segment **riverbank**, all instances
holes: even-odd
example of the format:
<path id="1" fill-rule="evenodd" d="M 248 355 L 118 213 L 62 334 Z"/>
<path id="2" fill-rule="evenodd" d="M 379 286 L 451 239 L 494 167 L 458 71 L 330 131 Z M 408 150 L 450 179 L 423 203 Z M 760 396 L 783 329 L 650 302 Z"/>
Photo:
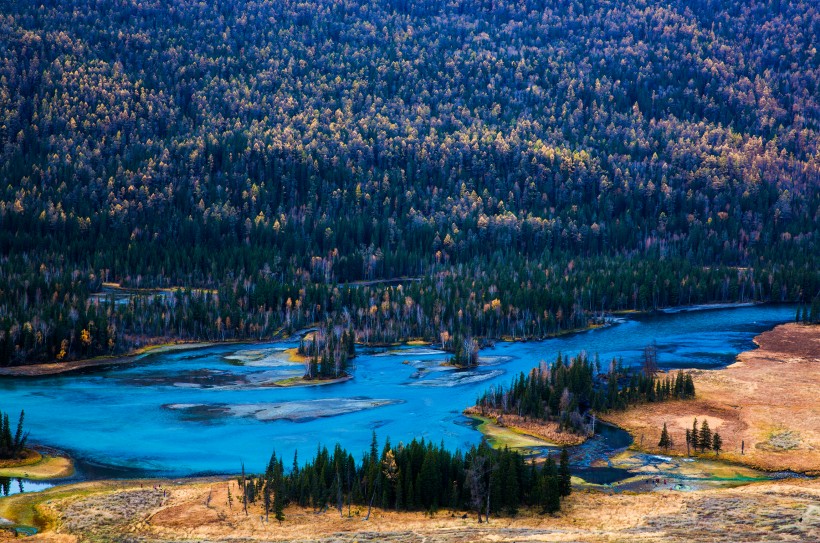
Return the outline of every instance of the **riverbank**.
<path id="1" fill-rule="evenodd" d="M 741 353 L 734 364 L 719 370 L 687 370 L 695 382 L 696 396 L 694 400 L 675 401 L 637 406 L 626 411 L 608 413 L 601 418 L 628 431 L 635 440 L 634 447 L 656 454 L 686 455 L 685 429 L 692 427 L 693 419 L 708 420 L 711 429 L 720 433 L 724 450 L 718 455 L 722 460 L 769 471 L 790 471 L 820 475 L 820 411 L 817 407 L 817 392 L 820 388 L 820 326 L 808 326 L 791 323 L 778 326 L 755 337 L 756 349 Z M 667 451 L 657 446 L 664 422 L 675 445 Z M 704 457 L 715 458 L 714 452 L 707 452 Z"/>
<path id="2" fill-rule="evenodd" d="M 271 343 L 284 338 L 280 329 L 272 337 L 261 340 L 248 339 L 244 340 L 212 341 L 167 341 L 168 338 L 153 338 L 158 342 L 121 355 L 105 356 L 76 360 L 4 367 L 0 368 L 0 377 L 40 377 L 78 372 L 99 370 L 108 367 L 126 365 L 151 355 L 182 350 L 189 350 L 226 345 L 250 345 Z M 631 310 L 613 311 L 603 322 L 592 323 L 585 327 L 564 330 L 538 338 L 534 337 L 519 337 L 503 336 L 497 341 L 517 342 L 542 341 L 586 332 L 620 323 L 626 316 L 646 314 L 648 312 Z M 437 343 L 417 338 L 408 338 L 407 341 L 391 343 L 356 343 L 364 348 L 386 348 L 403 346 L 435 346 Z M 688 306 L 659 311 L 672 313 L 736 307 L 745 307 L 758 304 L 741 303 L 729 304 L 706 304 L 698 306 Z M 292 335 L 300 335 L 311 332 L 310 327 L 297 331 Z M 292 355 L 291 361 L 303 363 L 303 359 Z"/>
<path id="3" fill-rule="evenodd" d="M 247 342 L 190 342 L 168 343 L 147 346 L 127 354 L 116 356 L 106 356 L 77 360 L 4 367 L 0 368 L 0 376 L 13 377 L 42 377 L 98 369 L 106 367 L 130 364 L 147 356 L 171 352 L 211 347 L 228 343 L 239 344 Z"/>
<path id="4" fill-rule="evenodd" d="M 33 449 L 27 449 L 22 459 L 0 460 L 0 477 L 9 478 L 23 478 L 33 480 L 48 480 L 66 478 L 74 475 L 74 467 L 71 459 L 64 456 L 49 454 L 43 454 Z"/>
<path id="5" fill-rule="evenodd" d="M 242 494 L 235 479 L 203 479 L 179 481 L 112 481 L 76 484 L 29 495 L 17 495 L 0 500 L 0 516 L 39 528 L 40 533 L 28 540 L 34 543 L 72 543 L 76 541 L 124 541 L 137 537 L 145 543 L 180 540 L 205 542 L 240 541 L 346 542 L 374 540 L 401 543 L 424 540 L 434 543 L 465 543 L 469 541 L 521 541 L 610 543 L 639 540 L 648 543 L 712 542 L 718 532 L 722 541 L 811 541 L 820 528 L 820 480 L 773 481 L 736 488 L 689 492 L 661 491 L 643 494 L 578 491 L 565 500 L 562 512 L 553 516 L 526 509 L 514 518 L 496 517 L 488 524 L 477 524 L 474 513 L 442 509 L 433 517 L 420 513 L 399 513 L 374 509 L 370 521 L 362 521 L 367 507 L 352 507 L 350 519 L 345 508 L 342 516 L 333 508 L 318 513 L 309 508 L 286 507 L 284 523 L 279 524 L 271 517 L 266 523 L 260 503 L 250 505 L 247 517 L 236 497 Z"/>
<path id="6" fill-rule="evenodd" d="M 474 406 L 467 409 L 462 413 L 479 422 L 478 430 L 486 437 L 491 440 L 494 447 L 499 448 L 506 446 L 512 448 L 527 447 L 560 446 L 574 446 L 582 444 L 587 440 L 587 436 L 570 432 L 560 431 L 558 422 L 538 420 L 522 417 L 512 414 L 503 414 L 499 411 L 483 409 Z"/>

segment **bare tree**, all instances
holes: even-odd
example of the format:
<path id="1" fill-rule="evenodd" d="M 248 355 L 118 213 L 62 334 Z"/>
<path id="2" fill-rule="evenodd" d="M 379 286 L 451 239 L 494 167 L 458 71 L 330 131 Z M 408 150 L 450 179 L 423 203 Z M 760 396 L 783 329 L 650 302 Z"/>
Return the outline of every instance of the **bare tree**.
<path id="1" fill-rule="evenodd" d="M 653 341 L 652 345 L 647 345 L 644 349 L 643 372 L 649 377 L 654 377 L 658 371 L 657 356 L 657 344 Z"/>
<path id="2" fill-rule="evenodd" d="M 484 515 L 487 522 L 489 522 L 490 506 L 490 476 L 493 468 L 490 460 L 484 455 L 476 454 L 472 459 L 470 466 L 466 473 L 466 485 L 470 492 L 471 500 L 471 504 L 478 513 L 478 522 L 482 523 L 482 508 L 484 508 Z"/>
<path id="3" fill-rule="evenodd" d="M 241 488 L 243 496 L 243 505 L 244 511 L 246 516 L 248 516 L 247 502 L 246 479 L 245 473 L 244 462 L 242 462 L 241 467 Z"/>

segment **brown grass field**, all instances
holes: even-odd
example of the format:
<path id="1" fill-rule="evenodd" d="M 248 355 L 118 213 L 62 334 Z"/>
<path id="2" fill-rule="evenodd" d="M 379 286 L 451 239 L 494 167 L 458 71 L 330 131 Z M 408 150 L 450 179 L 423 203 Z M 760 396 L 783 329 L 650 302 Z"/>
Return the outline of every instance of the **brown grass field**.
<path id="1" fill-rule="evenodd" d="M 696 389 L 696 399 L 643 405 L 621 412 L 610 413 L 602 418 L 629 431 L 635 439 L 636 446 L 652 452 L 667 453 L 657 447 L 662 426 L 665 422 L 675 444 L 668 454 L 686 454 L 685 429 L 690 428 L 695 417 L 700 421 L 707 419 L 712 430 L 717 430 L 724 441 L 722 459 L 770 471 L 789 470 L 804 473 L 820 474 L 820 343 L 820 326 L 783 324 L 754 338 L 758 349 L 741 353 L 734 364 L 720 370 L 691 370 Z M 741 455 L 741 447 L 745 442 L 745 451 Z"/>
<path id="2" fill-rule="evenodd" d="M 157 481 L 88 483 L 53 489 L 39 494 L 7 498 L 0 508 L 0 515 L 13 512 L 15 506 L 37 510 L 37 521 L 47 530 L 26 540 L 34 543 L 195 541 L 200 542 L 247 542 L 276 541 L 363 542 L 367 541 L 448 543 L 477 542 L 582 542 L 599 543 L 632 542 L 660 543 L 730 541 L 756 542 L 781 541 L 810 542 L 820 539 L 820 480 L 793 480 L 753 484 L 737 488 L 693 492 L 609 493 L 582 490 L 568 498 L 561 513 L 553 517 L 526 510 L 514 518 L 493 518 L 489 524 L 478 524 L 473 513 L 462 519 L 462 512 L 441 511 L 432 517 L 419 513 L 398 513 L 375 510 L 369 521 L 363 521 L 364 508 L 353 508 L 351 518 L 333 509 L 319 513 L 290 506 L 281 525 L 271 517 L 266 523 L 258 504 L 250 506 L 247 517 L 235 498 L 228 506 L 228 484 L 234 497 L 240 493 L 236 481 L 202 480 L 176 484 L 170 481 L 163 482 L 163 490 L 153 488 Z"/>

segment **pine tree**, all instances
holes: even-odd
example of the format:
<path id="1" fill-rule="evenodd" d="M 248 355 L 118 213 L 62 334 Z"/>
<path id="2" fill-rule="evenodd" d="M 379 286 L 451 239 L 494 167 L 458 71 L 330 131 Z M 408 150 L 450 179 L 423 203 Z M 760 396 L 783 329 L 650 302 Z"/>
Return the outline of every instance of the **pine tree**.
<path id="1" fill-rule="evenodd" d="M 715 452 L 716 457 L 722 449 L 722 439 L 720 435 L 715 431 L 712 437 L 712 448 Z"/>
<path id="2" fill-rule="evenodd" d="M 668 449 L 671 445 L 669 436 L 666 423 L 664 423 L 659 442 L 658 446 L 664 449 Z"/>
<path id="3" fill-rule="evenodd" d="M 700 442 L 699 435 L 700 437 L 697 418 L 695 418 L 693 422 L 693 426 L 691 432 L 691 445 L 693 450 L 697 452 L 700 446 Z"/>
<path id="4" fill-rule="evenodd" d="M 560 483 L 555 463 L 550 454 L 547 459 L 546 464 L 542 472 L 541 482 L 542 486 L 541 494 L 542 498 L 542 508 L 545 513 L 556 513 L 560 508 Z"/>
<path id="5" fill-rule="evenodd" d="M 684 387 L 684 398 L 694 398 L 696 393 L 695 388 L 694 382 L 691 374 L 686 374 L 685 378 Z"/>
<path id="6" fill-rule="evenodd" d="M 26 437 L 23 432 L 24 415 L 24 411 L 22 409 L 21 411 L 12 448 L 14 456 L 20 455 L 25 445 Z"/>
<path id="7" fill-rule="evenodd" d="M 9 457 L 13 455 L 13 441 L 8 414 L 6 412 L 2 417 L 2 437 L 0 441 L 0 455 L 2 456 Z"/>
<path id="8" fill-rule="evenodd" d="M 571 476 L 569 462 L 569 457 L 567 449 L 564 447 L 561 452 L 560 459 L 560 466 L 559 471 L 560 479 L 559 494 L 563 497 L 569 496 L 571 492 Z"/>
<path id="9" fill-rule="evenodd" d="M 701 448 L 702 452 L 712 448 L 712 434 L 707 420 L 705 418 L 702 423 L 699 437 L 699 441 Z"/>

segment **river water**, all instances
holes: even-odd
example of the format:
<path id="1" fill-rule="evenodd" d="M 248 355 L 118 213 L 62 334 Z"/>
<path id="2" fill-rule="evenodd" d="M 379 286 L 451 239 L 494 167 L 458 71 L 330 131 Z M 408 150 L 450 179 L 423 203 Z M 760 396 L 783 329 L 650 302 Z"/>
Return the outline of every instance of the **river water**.
<path id="1" fill-rule="evenodd" d="M 76 459 L 83 477 L 152 475 L 173 476 L 236 473 L 243 462 L 248 472 L 262 471 L 273 450 L 289 460 L 297 449 L 302 458 L 311 457 L 319 443 L 331 447 L 338 441 L 357 454 L 368 449 L 374 429 L 380 441 L 389 436 L 394 443 L 420 437 L 454 447 L 467 447 L 480 441 L 481 436 L 461 413 L 488 385 L 509 383 L 513 376 L 544 361 L 552 362 L 559 352 L 570 355 L 583 351 L 600 357 L 604 368 L 612 357 L 622 357 L 626 365 L 640 363 L 643 348 L 655 341 L 661 368 L 693 367 L 714 368 L 729 364 L 739 352 L 753 348 L 753 336 L 794 318 L 794 306 L 765 305 L 635 317 L 605 328 L 538 342 L 500 343 L 481 352 L 482 366 L 476 370 L 463 371 L 438 366 L 446 354 L 426 347 L 405 347 L 392 350 L 359 350 L 353 379 L 342 383 L 320 386 L 286 388 L 265 386 L 276 380 L 302 373 L 302 367 L 289 362 L 283 350 L 296 345 L 296 341 L 254 345 L 229 345 L 149 356 L 132 365 L 93 373 L 30 379 L 0 379 L 0 408 L 13 414 L 24 408 L 31 443 L 40 443 L 66 451 Z"/>

